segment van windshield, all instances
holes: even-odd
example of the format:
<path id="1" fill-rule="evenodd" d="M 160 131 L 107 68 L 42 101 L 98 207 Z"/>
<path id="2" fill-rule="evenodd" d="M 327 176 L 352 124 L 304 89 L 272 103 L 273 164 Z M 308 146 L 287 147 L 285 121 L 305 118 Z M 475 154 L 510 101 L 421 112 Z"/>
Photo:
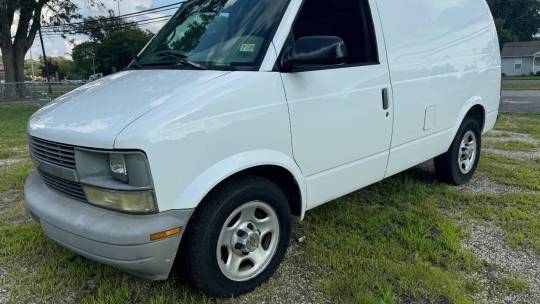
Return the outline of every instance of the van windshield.
<path id="1" fill-rule="evenodd" d="M 191 0 L 184 3 L 179 10 L 141 53 L 136 64 L 140 67 L 171 67 L 201 69 L 236 70 L 258 70 L 275 31 L 287 7 L 289 0 Z"/>

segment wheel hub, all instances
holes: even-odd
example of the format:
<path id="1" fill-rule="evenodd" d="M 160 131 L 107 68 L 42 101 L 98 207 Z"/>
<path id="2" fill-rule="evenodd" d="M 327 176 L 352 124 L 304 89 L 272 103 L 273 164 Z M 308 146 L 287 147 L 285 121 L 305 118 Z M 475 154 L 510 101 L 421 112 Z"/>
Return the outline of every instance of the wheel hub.
<path id="1" fill-rule="evenodd" d="M 461 142 L 458 158 L 459 169 L 463 174 L 467 174 L 471 172 L 475 164 L 477 156 L 477 144 L 478 146 L 476 135 L 472 131 L 468 131 L 464 136 Z"/>
<path id="2" fill-rule="evenodd" d="M 217 262 L 222 272 L 227 278 L 236 282 L 243 282 L 252 279 L 264 271 L 271 261 L 278 248 L 280 237 L 280 232 L 279 219 L 274 209 L 267 203 L 260 201 L 252 201 L 241 205 L 231 213 L 224 223 L 217 242 L 216 253 Z"/>
<path id="3" fill-rule="evenodd" d="M 235 231 L 232 236 L 231 243 L 233 249 L 236 254 L 243 255 L 247 255 L 252 252 L 258 249 L 260 244 L 260 232 L 257 228 L 255 224 L 251 222 L 244 222 L 239 225 Z"/>

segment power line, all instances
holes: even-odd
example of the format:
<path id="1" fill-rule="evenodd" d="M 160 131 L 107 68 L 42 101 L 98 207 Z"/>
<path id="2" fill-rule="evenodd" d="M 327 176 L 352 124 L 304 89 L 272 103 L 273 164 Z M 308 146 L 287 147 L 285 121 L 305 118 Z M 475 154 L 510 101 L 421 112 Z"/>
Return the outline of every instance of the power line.
<path id="1" fill-rule="evenodd" d="M 179 2 L 154 8 L 128 14 L 121 15 L 117 16 L 107 17 L 87 21 L 77 22 L 66 24 L 55 25 L 51 25 L 41 26 L 45 29 L 47 28 L 64 27 L 62 26 L 71 27 L 77 25 L 92 23 L 102 21 L 118 20 L 119 19 L 135 17 L 142 15 L 147 15 L 150 13 L 156 13 L 156 11 L 165 11 L 179 8 L 179 5 L 187 1 L 188 0 L 184 0 Z M 177 5 L 178 7 L 173 7 Z"/>
<path id="2" fill-rule="evenodd" d="M 166 19 L 171 17 L 173 15 L 167 15 L 165 16 L 155 17 L 147 19 L 140 20 L 128 22 L 122 24 L 114 25 L 110 26 L 113 28 L 129 26 L 140 24 L 144 22 L 156 20 L 161 19 Z M 71 30 L 68 29 L 64 30 L 48 30 L 45 32 L 50 33 L 70 33 L 77 29 L 75 28 Z M 83 30 L 91 30 L 100 29 L 103 27 L 99 26 L 94 26 L 96 27 L 84 27 Z M 162 21 L 164 20 L 160 20 L 158 21 Z"/>
<path id="3" fill-rule="evenodd" d="M 109 27 L 109 29 L 114 30 L 126 29 L 135 26 L 147 25 L 151 24 L 160 23 L 166 22 L 172 15 L 164 16 L 146 19 L 112 26 Z M 78 32 L 75 30 L 64 30 L 60 31 L 44 31 L 43 34 L 49 37 L 58 37 L 66 35 L 73 35 L 78 34 L 85 35 L 85 32 Z M 91 28 L 84 28 L 84 31 L 89 31 L 102 29 L 102 27 L 95 27 Z"/>

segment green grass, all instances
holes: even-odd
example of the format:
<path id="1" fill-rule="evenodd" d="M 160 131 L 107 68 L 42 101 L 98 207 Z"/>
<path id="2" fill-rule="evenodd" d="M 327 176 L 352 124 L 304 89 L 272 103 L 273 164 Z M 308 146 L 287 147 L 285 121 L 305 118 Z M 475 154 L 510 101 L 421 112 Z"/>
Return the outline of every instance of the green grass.
<path id="1" fill-rule="evenodd" d="M 469 275 L 485 269 L 485 265 L 459 246 L 469 232 L 456 218 L 487 221 L 501 228 L 508 243 L 518 250 L 528 249 L 540 254 L 540 193 L 522 193 L 498 195 L 468 194 L 436 181 L 432 173 L 414 169 L 310 211 L 294 232 L 296 236 L 308 236 L 301 245 L 305 252 L 305 262 L 318 266 L 312 269 L 316 284 L 312 288 L 322 290 L 327 297 L 337 303 L 473 303 L 472 294 L 480 292 L 483 286 Z M 57 303 L 69 299 L 78 303 L 224 303 L 254 302 L 245 299 L 219 300 L 210 299 L 187 287 L 180 276 L 175 275 L 166 282 L 151 282 L 134 277 L 107 266 L 87 260 L 63 248 L 45 237 L 39 225 L 24 220 L 22 201 L 15 199 L 13 205 L 0 205 L 0 268 L 7 269 L 7 274 L 0 276 L 0 286 L 8 286 L 7 302 L 34 302 Z M 540 192 L 540 161 L 530 162 L 484 154 L 479 169 L 481 174 L 498 183 Z M 6 148 L 13 146 L 25 148 L 25 121 L 37 107 L 20 104 L 0 107 L 0 129 L 7 130 L 0 139 L 0 151 L 5 151 L 9 158 L 25 156 Z M 0 168 L 0 196 L 8 191 L 17 197 L 22 189 L 25 177 L 32 168 L 30 160 Z M 521 114 L 501 114 L 497 129 L 525 133 L 540 138 L 540 116 Z M 522 293 L 529 285 L 517 277 L 500 277 L 497 283 L 505 290 Z M 269 283 L 257 290 L 252 298 L 269 301 L 275 283 Z M 509 144 L 508 149 L 515 150 L 516 145 Z"/>
<path id="2" fill-rule="evenodd" d="M 509 194 L 493 196 L 480 195 L 475 197 L 469 197 L 465 196 L 461 199 L 466 203 L 466 214 L 472 218 L 478 219 L 490 222 L 503 229 L 506 233 L 505 237 L 508 244 L 515 248 L 526 248 L 540 254 L 540 193 L 533 194 Z"/>
<path id="3" fill-rule="evenodd" d="M 447 186 L 429 179 L 423 180 L 412 174 L 403 174 L 324 206 L 310 213 L 307 219 L 308 251 L 320 264 L 326 264 L 330 272 L 323 282 L 324 290 L 340 303 L 394 303 L 399 301 L 428 302 L 470 303 L 468 296 L 471 282 L 462 274 L 480 266 L 472 256 L 460 249 L 460 240 L 464 235 L 460 227 L 445 216 L 437 206 L 441 196 L 450 195 Z"/>
<path id="4" fill-rule="evenodd" d="M 529 83 L 517 84 L 511 83 L 513 84 L 503 83 L 502 88 L 504 90 L 540 90 L 540 83 Z"/>
<path id="5" fill-rule="evenodd" d="M 505 80 L 540 80 L 540 76 L 503 76 L 502 79 Z"/>
<path id="6" fill-rule="evenodd" d="M 11 165 L 5 166 L 0 166 L 0 192 L 6 192 L 10 190 L 17 190 L 22 189 L 25 179 L 33 168 L 33 163 L 30 161 L 23 161 L 23 162 Z"/>
<path id="7" fill-rule="evenodd" d="M 483 146 L 488 147 L 494 149 L 506 151 L 516 151 L 529 152 L 534 151 L 538 149 L 538 146 L 534 144 L 518 140 L 510 140 L 506 141 L 485 141 Z"/>
<path id="8" fill-rule="evenodd" d="M 513 292 L 521 292 L 525 291 L 529 288 L 529 284 L 525 281 L 514 277 L 504 277 L 499 280 L 499 284 L 504 288 Z"/>
<path id="9" fill-rule="evenodd" d="M 498 130 L 529 134 L 533 136 L 538 140 L 540 140 L 540 115 L 536 114 L 514 114 L 507 113 L 499 115 L 496 129 Z"/>
<path id="10" fill-rule="evenodd" d="M 0 104 L 0 120 L 2 136 L 0 136 L 0 159 L 24 157 L 29 156 L 26 147 L 26 122 L 32 114 L 37 110 L 39 106 L 35 104 L 10 103 L 8 104 Z"/>
<path id="11" fill-rule="evenodd" d="M 540 159 L 536 159 L 536 161 L 528 161 L 492 155 L 490 154 L 484 154 L 479 165 L 481 171 L 487 173 L 491 180 L 501 184 L 523 188 L 536 191 L 540 191 Z"/>

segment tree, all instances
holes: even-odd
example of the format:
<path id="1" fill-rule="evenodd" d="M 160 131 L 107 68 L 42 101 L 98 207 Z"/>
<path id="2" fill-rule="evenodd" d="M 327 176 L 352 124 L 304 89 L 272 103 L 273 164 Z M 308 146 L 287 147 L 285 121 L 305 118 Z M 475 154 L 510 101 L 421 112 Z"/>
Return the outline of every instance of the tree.
<path id="1" fill-rule="evenodd" d="M 48 59 L 48 63 L 49 61 L 48 67 L 50 75 L 55 78 L 56 81 L 60 81 L 66 79 L 72 79 L 74 72 L 75 68 L 74 63 L 72 60 L 67 59 L 63 57 L 52 57 Z M 45 73 L 42 67 L 42 77 L 46 77 Z"/>
<path id="2" fill-rule="evenodd" d="M 499 38 L 500 47 L 502 48 L 503 44 L 507 42 L 515 42 L 519 40 L 517 36 L 513 34 L 511 30 L 505 28 L 505 21 L 501 19 L 496 19 L 495 22 Z"/>
<path id="3" fill-rule="evenodd" d="M 127 28 L 118 30 L 107 35 L 102 42 L 96 44 L 96 61 L 98 65 L 98 70 L 106 75 L 122 69 L 129 65 L 135 55 L 139 53 L 142 48 L 146 45 L 153 35 L 152 33 L 136 28 Z"/>
<path id="4" fill-rule="evenodd" d="M 525 41 L 530 40 L 539 32 L 540 26 L 540 2 L 536 0 L 521 0 L 517 1 L 501 0 L 487 0 L 497 24 L 497 27 L 501 43 L 518 40 Z"/>
<path id="5" fill-rule="evenodd" d="M 86 41 L 88 42 L 83 42 L 75 46 L 72 51 L 72 57 L 74 62 L 75 68 L 75 73 L 81 78 L 88 79 L 89 76 L 96 73 L 96 56 L 97 42 Z"/>
<path id="6" fill-rule="evenodd" d="M 32 65 L 34 68 L 34 76 L 37 76 L 42 75 L 42 61 L 41 61 L 34 59 L 26 59 L 24 65 L 24 69 L 25 79 L 30 80 L 32 79 Z"/>
<path id="7" fill-rule="evenodd" d="M 133 28 L 118 28 L 114 31 L 108 32 L 98 41 L 89 41 L 81 43 L 73 48 L 72 55 L 75 67 L 75 72 L 82 77 L 87 78 L 91 75 L 97 72 L 109 74 L 125 68 L 147 43 L 152 38 L 153 34 L 135 27 Z"/>
<path id="8" fill-rule="evenodd" d="M 0 0 L 0 49 L 3 61 L 6 71 L 6 82 L 13 82 L 24 83 L 24 59 L 27 52 L 31 47 L 42 22 L 49 24 L 57 25 L 62 24 L 81 17 L 78 13 L 78 8 L 73 0 Z M 22 97 L 24 94 L 24 84 L 20 84 L 6 91 L 9 97 Z M 52 12 L 51 16 L 45 20 L 43 14 L 45 10 Z M 96 5 L 99 0 L 87 0 L 90 5 Z M 11 29 L 16 24 L 15 36 L 12 37 Z"/>
<path id="9" fill-rule="evenodd" d="M 115 18 L 113 11 L 109 11 L 109 16 L 88 17 L 83 19 L 84 22 L 79 24 L 75 24 L 71 32 L 73 34 L 84 34 L 88 36 L 94 42 L 102 42 L 106 37 L 112 33 L 121 29 L 136 29 L 137 27 L 134 23 L 130 23 L 120 18 Z"/>

